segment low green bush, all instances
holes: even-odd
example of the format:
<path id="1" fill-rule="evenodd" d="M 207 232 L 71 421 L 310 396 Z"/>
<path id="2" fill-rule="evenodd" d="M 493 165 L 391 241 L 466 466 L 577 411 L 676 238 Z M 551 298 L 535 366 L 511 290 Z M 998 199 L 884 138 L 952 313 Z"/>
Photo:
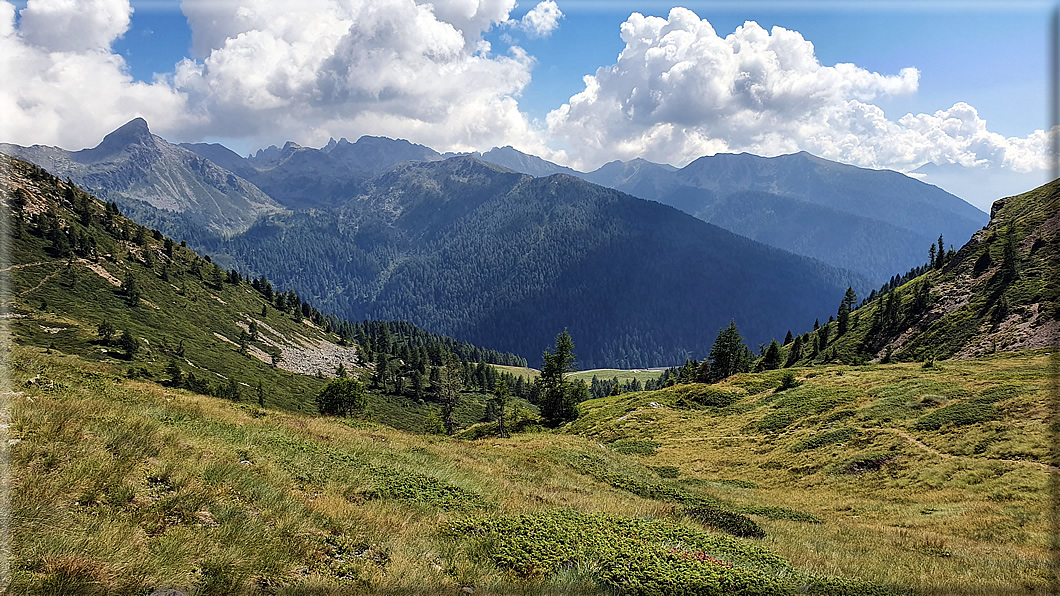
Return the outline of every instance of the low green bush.
<path id="1" fill-rule="evenodd" d="M 995 417 L 995 407 L 990 403 L 975 400 L 968 402 L 958 403 L 943 407 L 929 413 L 917 420 L 915 427 L 919 430 L 937 430 L 944 426 L 963 426 L 985 422 Z"/>
<path id="2" fill-rule="evenodd" d="M 680 474 L 679 469 L 675 466 L 654 466 L 651 468 L 660 478 L 673 479 L 678 478 Z"/>

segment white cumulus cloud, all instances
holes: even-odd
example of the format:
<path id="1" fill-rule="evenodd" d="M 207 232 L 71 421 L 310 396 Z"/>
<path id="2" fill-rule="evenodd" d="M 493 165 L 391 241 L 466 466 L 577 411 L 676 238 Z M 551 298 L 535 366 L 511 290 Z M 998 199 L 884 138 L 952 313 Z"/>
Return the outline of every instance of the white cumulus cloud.
<path id="1" fill-rule="evenodd" d="M 584 77 L 585 88 L 546 117 L 551 135 L 577 150 L 581 167 L 594 167 L 608 160 L 639 157 L 680 165 L 706 154 L 745 151 L 767 156 L 806 150 L 826 158 L 858 165 L 909 170 L 928 162 L 1027 169 L 1045 167 L 1045 132 L 1039 131 L 1026 138 L 1005 138 L 989 131 L 972 106 L 960 102 L 933 115 L 919 114 L 891 120 L 871 101 L 882 96 L 915 93 L 920 73 L 910 66 L 894 74 L 875 73 L 851 64 L 822 65 L 816 57 L 813 44 L 796 31 L 775 27 L 768 31 L 750 20 L 725 37 L 719 36 L 709 22 L 686 8 L 673 8 L 666 19 L 633 13 L 620 29 L 625 46 L 615 64 L 598 69 L 594 75 Z"/>
<path id="2" fill-rule="evenodd" d="M 518 47 L 499 55 L 481 38 L 484 32 L 507 21 L 515 0 L 455 0 L 430 2 L 405 0 L 315 0 L 311 9 L 291 9 L 288 1 L 265 0 L 216 3 L 203 0 L 184 0 L 182 7 L 192 27 L 196 58 L 180 63 L 173 80 L 177 89 L 188 93 L 192 104 L 209 112 L 211 129 L 200 133 L 254 139 L 269 143 L 285 137 L 304 144 L 322 144 L 330 137 L 376 134 L 406 138 L 444 150 L 463 150 L 513 142 L 530 149 L 545 151 L 542 139 L 518 110 L 517 97 L 529 82 L 534 60 Z"/>
<path id="3" fill-rule="evenodd" d="M 524 30 L 532 37 L 547 37 L 558 27 L 559 21 L 564 15 L 554 0 L 546 0 L 539 3 L 522 18 L 519 22 L 519 26 Z"/>
<path id="4" fill-rule="evenodd" d="M 46 50 L 55 51 L 76 51 L 105 49 L 128 29 L 133 10 L 127 0 L 29 0 L 21 12 L 20 31 L 25 41 Z"/>
<path id="5" fill-rule="evenodd" d="M 96 145 L 103 135 L 136 116 L 144 117 L 161 130 L 175 130 L 187 117 L 183 95 L 164 82 L 142 83 L 133 80 L 123 59 L 109 51 L 110 44 L 127 30 L 132 10 L 127 0 L 29 0 L 16 27 L 14 5 L 0 0 L 0 81 L 0 141 L 24 144 L 52 144 L 74 149 Z"/>

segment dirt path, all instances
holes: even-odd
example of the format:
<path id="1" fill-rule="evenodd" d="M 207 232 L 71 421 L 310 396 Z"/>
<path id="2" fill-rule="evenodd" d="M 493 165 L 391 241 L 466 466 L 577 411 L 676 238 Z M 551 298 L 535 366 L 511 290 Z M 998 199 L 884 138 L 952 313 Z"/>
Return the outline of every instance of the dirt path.
<path id="1" fill-rule="evenodd" d="M 32 288 L 25 290 L 18 294 L 21 298 L 22 297 L 38 289 L 50 280 L 60 274 L 63 270 L 60 270 L 48 275 L 40 281 L 37 285 Z"/>
<path id="2" fill-rule="evenodd" d="M 13 270 L 26 268 L 30 267 L 56 263 L 59 261 L 46 261 L 44 262 L 40 262 L 28 263 L 13 265 L 0 269 L 0 272 L 5 272 Z"/>
<path id="3" fill-rule="evenodd" d="M 994 458 L 980 458 L 972 456 L 958 456 L 940 451 L 924 443 L 906 431 L 901 429 L 885 428 L 860 428 L 857 430 L 866 431 L 877 431 L 895 434 L 924 451 L 943 459 L 964 458 L 988 462 L 994 462 L 1034 466 L 1050 472 L 1060 472 L 1060 468 L 1039 462 L 1024 460 L 1018 460 Z"/>

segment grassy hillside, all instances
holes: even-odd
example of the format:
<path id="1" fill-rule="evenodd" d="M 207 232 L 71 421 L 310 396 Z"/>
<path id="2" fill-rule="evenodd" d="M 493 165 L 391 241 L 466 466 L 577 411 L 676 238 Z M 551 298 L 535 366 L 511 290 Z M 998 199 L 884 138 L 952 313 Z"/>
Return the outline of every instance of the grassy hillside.
<path id="1" fill-rule="evenodd" d="M 411 594 L 456 593 L 468 586 L 480 594 L 613 593 L 866 594 L 878 589 L 898 593 L 1045 593 L 1048 587 L 1050 534 L 1045 424 L 1048 356 L 1036 353 L 923 368 L 907 364 L 799 369 L 802 386 L 778 392 L 776 373 L 740 375 L 718 386 L 692 385 L 585 402 L 582 417 L 563 432 L 469 441 L 410 434 L 371 423 L 328 419 L 241 404 L 125 378 L 121 366 L 15 345 L 7 362 L 13 396 L 8 447 L 12 465 L 13 592 L 18 593 L 136 593 L 172 587 L 199 594 L 372 592 Z"/>
<path id="2" fill-rule="evenodd" d="M 922 274 L 882 293 L 875 299 L 852 311 L 848 331 L 840 335 L 838 321 L 823 325 L 821 330 L 805 335 L 797 363 L 852 362 L 875 360 L 924 360 L 977 357 L 1000 352 L 1056 346 L 1060 339 L 1060 179 L 1023 194 L 999 200 L 994 205 L 989 226 L 976 233 L 968 243 Z M 787 345 L 781 359 L 787 361 L 793 345 Z"/>
<path id="3" fill-rule="evenodd" d="M 372 393 L 366 419 L 316 417 L 313 397 L 341 361 L 365 378 L 358 351 L 324 330 L 326 320 L 278 309 L 243 279 L 223 278 L 208 260 L 152 234 L 41 171 L 13 160 L 0 174 L 6 205 L 17 212 L 5 234 L 13 260 L 0 272 L 11 297 L 2 319 L 0 392 L 9 399 L 0 433 L 0 460 L 9 462 L 11 576 L 0 578 L 12 594 L 142 594 L 171 587 L 192 594 L 469 593 L 496 594 L 1044 594 L 1060 580 L 1051 562 L 1050 472 L 1056 472 L 1055 436 L 1048 436 L 1050 374 L 1060 363 L 1043 350 L 924 364 L 816 365 L 734 376 L 716 385 L 692 384 L 583 402 L 579 419 L 555 432 L 526 432 L 502 440 L 486 425 L 471 426 L 458 439 L 421 434 L 430 402 Z M 456 417 L 463 427 L 482 418 L 485 395 L 464 393 Z M 222 398 L 168 385 L 174 363 Z M 135 355 L 98 335 L 102 321 L 140 341 Z M 512 404 L 510 428 L 531 428 L 526 404 Z M 239 336 L 253 322 L 259 330 L 242 353 Z"/>
<path id="4" fill-rule="evenodd" d="M 1047 425 L 1052 385 L 1051 375 L 1059 363 L 1046 352 L 1031 352 L 966 361 L 949 361 L 926 368 L 919 364 L 794 367 L 798 386 L 780 391 L 783 372 L 738 375 L 718 385 L 680 385 L 659 391 L 623 395 L 582 403 L 581 416 L 566 432 L 594 438 L 613 451 L 635 454 L 641 467 L 669 477 L 683 489 L 707 489 L 747 513 L 771 514 L 770 506 L 789 508 L 820 518 L 821 526 L 775 522 L 769 529 L 771 548 L 802 568 L 904 586 L 921 593 L 1044 593 L 1058 578 L 1051 562 L 1050 471 L 1057 472 Z"/>
<path id="5" fill-rule="evenodd" d="M 0 272 L 11 291 L 6 320 L 15 342 L 120 367 L 128 377 L 170 384 L 174 365 L 186 379 L 194 375 L 199 392 L 225 396 L 239 402 L 308 413 L 316 412 L 315 396 L 340 366 L 367 380 L 372 374 L 372 362 L 364 362 L 357 348 L 322 328 L 328 324 L 313 308 L 310 317 L 279 309 L 246 281 L 180 245 L 133 222 L 76 188 L 24 162 L 1 158 L 0 185 L 10 216 L 9 262 Z M 376 392 L 369 394 L 368 416 L 392 426 L 419 432 L 434 405 L 427 400 Z M 486 394 L 467 392 L 454 415 L 461 427 L 480 421 L 485 410 Z M 138 351 L 130 357 L 119 345 L 118 337 L 126 331 L 137 340 Z M 105 322 L 115 331 L 109 342 L 100 336 L 99 328 Z M 241 351 L 241 336 L 248 335 L 254 326 L 256 333 Z M 137 299 L 130 298 L 130 286 L 135 286 Z"/>

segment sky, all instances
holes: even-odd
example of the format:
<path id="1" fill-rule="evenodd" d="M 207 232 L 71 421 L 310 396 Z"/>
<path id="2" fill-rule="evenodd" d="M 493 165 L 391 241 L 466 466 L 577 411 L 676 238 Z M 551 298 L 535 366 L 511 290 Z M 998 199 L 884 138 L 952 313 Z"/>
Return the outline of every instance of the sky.
<path id="1" fill-rule="evenodd" d="M 894 169 L 942 187 L 986 210 L 995 198 L 1028 190 L 1048 180 L 1049 23 L 1057 3 L 1038 1 L 730 1 L 660 2 L 653 0 L 299 0 L 0 0 L 0 142 L 55 145 L 73 150 L 96 145 L 105 134 L 136 116 L 147 118 L 153 132 L 173 142 L 220 142 L 242 154 L 285 141 L 320 147 L 333 137 L 353 140 L 365 134 L 404 138 L 443 151 L 482 151 L 504 144 L 586 172 L 614 159 L 642 158 L 680 167 L 705 154 L 746 152 L 769 156 L 802 151 L 861 167 Z"/>

